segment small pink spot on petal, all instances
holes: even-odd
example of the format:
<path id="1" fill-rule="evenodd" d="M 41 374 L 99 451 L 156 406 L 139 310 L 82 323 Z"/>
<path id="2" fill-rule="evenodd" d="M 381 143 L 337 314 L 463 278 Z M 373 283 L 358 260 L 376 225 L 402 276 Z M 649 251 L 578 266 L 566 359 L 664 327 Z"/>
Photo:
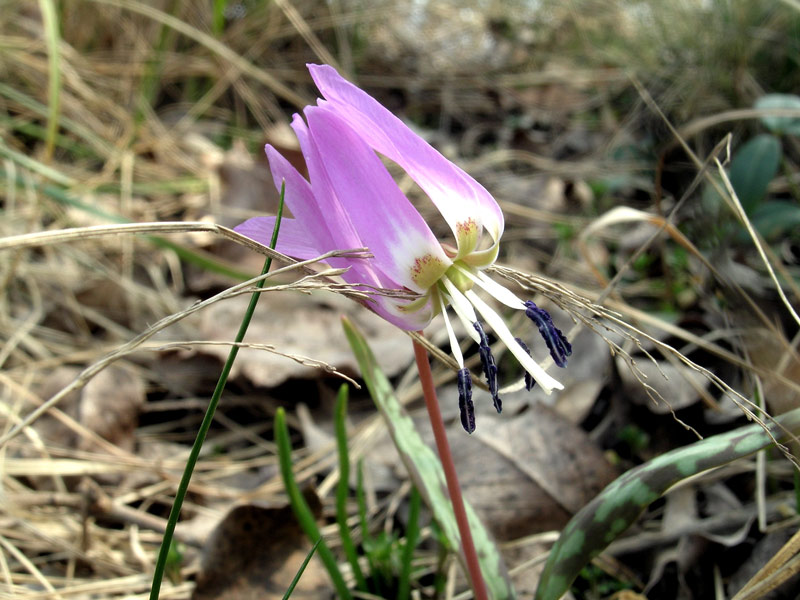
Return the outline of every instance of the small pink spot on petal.
<path id="1" fill-rule="evenodd" d="M 448 267 L 440 258 L 429 253 L 415 259 L 411 269 L 411 278 L 417 285 L 424 289 L 431 287 L 444 273 Z"/>

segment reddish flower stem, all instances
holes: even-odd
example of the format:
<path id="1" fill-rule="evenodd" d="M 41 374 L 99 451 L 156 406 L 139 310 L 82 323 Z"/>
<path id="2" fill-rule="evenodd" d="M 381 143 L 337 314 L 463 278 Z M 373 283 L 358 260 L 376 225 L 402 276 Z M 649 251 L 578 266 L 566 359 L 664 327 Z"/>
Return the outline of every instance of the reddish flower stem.
<path id="1" fill-rule="evenodd" d="M 423 346 L 414 340 L 415 356 L 425 400 L 439 455 L 444 471 L 449 494 L 459 530 L 468 573 L 471 580 L 475 600 L 488 600 L 486 586 L 481 572 L 477 554 L 474 544 L 456 471 L 439 406 L 427 353 Z"/>

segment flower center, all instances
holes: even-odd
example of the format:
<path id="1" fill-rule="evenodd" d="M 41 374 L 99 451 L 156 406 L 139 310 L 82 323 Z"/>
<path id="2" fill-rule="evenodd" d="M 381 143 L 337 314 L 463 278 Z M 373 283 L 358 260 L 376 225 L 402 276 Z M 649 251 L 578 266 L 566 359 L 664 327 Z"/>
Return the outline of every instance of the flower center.
<path id="1" fill-rule="evenodd" d="M 443 276 L 454 284 L 459 291 L 463 293 L 471 289 L 474 285 L 474 281 L 464 273 L 464 269 L 468 269 L 468 267 L 460 261 L 456 261 L 448 269 Z"/>
<path id="2" fill-rule="evenodd" d="M 415 259 L 411 269 L 411 278 L 421 289 L 427 289 L 434 285 L 446 271 L 446 265 L 440 258 L 429 253 Z"/>

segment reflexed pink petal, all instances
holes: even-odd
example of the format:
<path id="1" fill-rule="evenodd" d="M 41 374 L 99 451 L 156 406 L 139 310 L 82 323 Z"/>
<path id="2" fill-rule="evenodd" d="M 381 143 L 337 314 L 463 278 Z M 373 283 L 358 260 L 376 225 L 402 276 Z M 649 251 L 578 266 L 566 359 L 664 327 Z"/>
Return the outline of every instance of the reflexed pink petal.
<path id="1" fill-rule="evenodd" d="M 320 162 L 315 146 L 309 142 L 307 127 L 299 115 L 295 115 L 293 126 L 298 136 L 314 184 L 313 188 L 286 159 L 272 147 L 268 145 L 266 151 L 276 188 L 280 191 L 282 181 L 286 182 L 285 200 L 299 227 L 290 241 L 297 253 L 285 252 L 291 256 L 303 259 L 312 258 L 332 250 L 342 250 L 365 247 L 349 218 L 331 190 L 324 168 L 319 167 Z M 325 262 L 336 268 L 350 268 L 342 277 L 352 283 L 363 283 L 377 287 L 396 288 L 402 287 L 378 270 L 370 259 L 331 258 Z M 284 240 L 279 232 L 278 246 L 282 247 Z M 307 250 L 313 247 L 316 251 L 309 256 Z M 271 228 L 266 237 L 268 242 L 271 235 Z M 305 240 L 302 239 L 302 230 L 305 230 Z"/>
<path id="2" fill-rule="evenodd" d="M 363 242 L 375 256 L 374 266 L 399 284 L 422 293 L 444 273 L 451 263 L 422 217 L 400 190 L 378 157 L 364 142 L 337 114 L 326 108 L 310 107 L 305 110 L 312 146 L 316 147 L 319 158 L 309 162 L 310 173 L 312 161 L 325 171 L 333 193 L 348 216 Z M 316 177 L 312 174 L 315 192 L 319 198 Z"/>
<path id="3" fill-rule="evenodd" d="M 285 203 L 298 223 L 302 225 L 306 232 L 313 232 L 314 236 L 313 246 L 325 252 L 336 248 L 331 228 L 336 225 L 325 218 L 322 208 L 316 198 L 311 186 L 299 172 L 272 146 L 266 145 L 265 150 L 269 163 L 274 183 L 279 193 L 285 180 Z M 360 243 L 356 236 L 350 245 L 344 247 L 359 247 Z"/>
<path id="4" fill-rule="evenodd" d="M 313 196 L 310 200 L 313 204 L 314 220 L 319 219 L 330 233 L 333 248 L 352 248 L 364 246 L 359 235 L 346 212 L 333 191 L 324 166 L 321 162 L 316 146 L 310 142 L 308 127 L 300 115 L 295 114 L 291 126 L 297 136 L 309 173 L 309 178 L 312 183 Z M 317 225 L 310 229 L 310 231 L 317 231 Z"/>
<path id="5" fill-rule="evenodd" d="M 312 224 L 308 228 L 313 235 L 322 234 L 322 239 L 315 244 L 328 250 L 357 248 L 366 246 L 356 231 L 345 209 L 338 200 L 330 183 L 327 172 L 315 144 L 311 141 L 308 127 L 301 117 L 296 114 L 291 125 L 297 136 L 305 159 L 312 185 L 308 187 L 308 193 L 304 197 L 308 218 Z M 352 261 L 345 259 L 332 259 L 328 262 L 335 267 L 350 267 L 350 271 L 343 276 L 346 281 L 353 283 L 359 282 L 378 287 L 397 288 L 401 286 L 388 277 L 384 276 L 372 261 L 363 259 Z M 275 155 L 302 179 L 293 167 L 275 151 Z M 274 158 L 267 152 L 271 163 Z M 323 240 L 329 245 L 323 246 Z"/>
<path id="6" fill-rule="evenodd" d="M 277 251 L 294 258 L 305 260 L 317 257 L 325 252 L 320 250 L 313 246 L 314 238 L 310 236 L 303 225 L 295 219 L 283 218 L 281 222 L 276 248 Z M 234 228 L 235 231 L 266 246 L 270 245 L 276 217 L 270 216 L 266 217 L 255 217 L 248 220 Z"/>
<path id="7" fill-rule="evenodd" d="M 319 102 L 321 106 L 328 105 L 342 118 L 374 149 L 399 164 L 429 196 L 450 226 L 459 245 L 459 258 L 474 250 L 479 237 L 481 226 L 485 228 L 496 244 L 502 234 L 504 223 L 502 212 L 494 199 L 480 184 L 443 156 L 369 95 L 341 77 L 332 67 L 325 65 L 308 65 L 311 75 L 319 89 L 328 102 Z"/>

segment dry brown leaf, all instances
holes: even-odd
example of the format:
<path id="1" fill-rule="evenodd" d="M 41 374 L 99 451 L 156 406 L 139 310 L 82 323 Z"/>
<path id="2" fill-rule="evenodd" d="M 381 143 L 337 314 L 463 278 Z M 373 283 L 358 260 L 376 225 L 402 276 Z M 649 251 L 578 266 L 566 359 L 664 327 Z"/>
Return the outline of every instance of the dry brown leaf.
<path id="1" fill-rule="evenodd" d="M 779 339 L 774 333 L 759 327 L 751 327 L 746 330 L 744 336 L 744 343 L 750 359 L 756 367 L 772 369 L 788 378 L 796 381 L 800 379 L 800 359 L 797 355 L 797 346 L 794 355 L 785 348 L 791 344 L 785 339 Z M 782 414 L 800 406 L 800 395 L 776 379 L 767 378 L 763 381 L 764 395 L 772 414 Z M 753 318 L 749 316 L 739 316 L 740 321 L 749 325 Z"/>
<path id="2" fill-rule="evenodd" d="M 656 365 L 646 357 L 636 361 L 636 368 L 641 381 L 633 373 L 624 359 L 618 356 L 616 360 L 619 374 L 622 381 L 626 398 L 634 403 L 647 406 L 654 414 L 667 414 L 674 410 L 679 410 L 692 405 L 700 399 L 697 389 L 706 389 L 709 380 L 702 374 L 682 364 L 673 364 L 661 361 Z M 650 395 L 642 383 L 653 388 Z"/>
<path id="3" fill-rule="evenodd" d="M 603 388 L 609 379 L 612 369 L 611 357 L 606 342 L 593 332 L 584 329 L 572 341 L 575 350 L 567 368 L 558 372 L 557 376 L 564 386 L 564 390 L 558 393 L 555 408 L 558 413 L 576 425 L 582 422 L 590 412 Z M 538 397 L 540 401 L 547 399 L 541 392 Z"/>
<path id="4" fill-rule="evenodd" d="M 205 545 L 201 568 L 192 600 L 266 600 L 282 598 L 310 549 L 311 545 L 295 519 L 289 506 L 281 508 L 266 508 L 253 505 L 244 505 L 233 508 L 212 533 Z M 324 570 L 315 558 L 309 563 L 293 593 L 291 598 L 316 598 L 331 597 L 330 583 Z M 321 505 L 316 495 L 307 493 L 306 498 L 317 516 L 321 513 Z"/>
<path id="5" fill-rule="evenodd" d="M 77 421 L 87 429 L 125 450 L 133 451 L 134 447 L 134 432 L 138 424 L 138 416 L 146 400 L 145 386 L 140 375 L 132 369 L 116 364 L 101 372 L 87 383 L 83 388 L 68 395 L 57 405 L 60 410 Z M 42 438 L 57 446 L 79 448 L 83 450 L 101 450 L 88 439 L 81 438 L 65 424 L 46 414 L 33 427 Z M 34 390 L 40 398 L 49 398 L 71 383 L 81 371 L 76 367 L 58 367 L 49 373 Z"/>
<path id="6" fill-rule="evenodd" d="M 45 414 L 33 424 L 33 428 L 42 439 L 51 444 L 58 447 L 75 447 L 77 440 L 76 434 L 60 421 L 50 414 Z M 49 398 L 71 383 L 80 372 L 77 367 L 59 366 L 48 372 L 38 381 L 34 382 L 32 391 L 40 398 Z M 81 391 L 74 391 L 67 395 L 58 405 L 59 409 L 70 417 L 77 419 Z M 23 445 L 22 450 L 25 456 L 38 455 L 34 448 Z"/>
<path id="7" fill-rule="evenodd" d="M 515 417 L 482 415 L 475 434 L 468 436 L 454 427 L 450 436 L 459 474 L 467 497 L 498 540 L 516 539 L 524 535 L 562 528 L 574 512 L 580 509 L 617 475 L 597 447 L 584 432 L 546 406 L 538 406 Z"/>
<path id="8" fill-rule="evenodd" d="M 381 366 L 388 376 L 395 375 L 412 361 L 412 344 L 404 333 L 362 306 L 331 293 L 316 293 L 312 296 L 289 292 L 263 294 L 244 342 L 273 345 L 279 352 L 320 360 L 340 370 L 353 373 L 358 372 L 355 360 L 342 330 L 341 317 L 348 316 L 366 336 Z M 242 373 L 257 385 L 268 387 L 276 386 L 290 378 L 309 378 L 318 376 L 319 370 L 268 352 L 244 348 L 238 355 L 233 374 Z M 249 299 L 244 296 L 213 305 L 201 313 L 198 327 L 202 339 L 229 341 L 237 331 Z M 201 349 L 224 360 L 229 349 L 223 346 L 208 346 Z"/>
<path id="9" fill-rule="evenodd" d="M 133 451 L 135 440 L 134 432 L 138 424 L 138 417 L 146 399 L 145 386 L 138 372 L 116 365 L 112 365 L 90 380 L 82 391 L 79 406 L 79 419 L 82 424 L 105 439 L 126 450 Z M 83 439 L 78 447 L 89 450 L 94 448 L 94 444 Z"/>

